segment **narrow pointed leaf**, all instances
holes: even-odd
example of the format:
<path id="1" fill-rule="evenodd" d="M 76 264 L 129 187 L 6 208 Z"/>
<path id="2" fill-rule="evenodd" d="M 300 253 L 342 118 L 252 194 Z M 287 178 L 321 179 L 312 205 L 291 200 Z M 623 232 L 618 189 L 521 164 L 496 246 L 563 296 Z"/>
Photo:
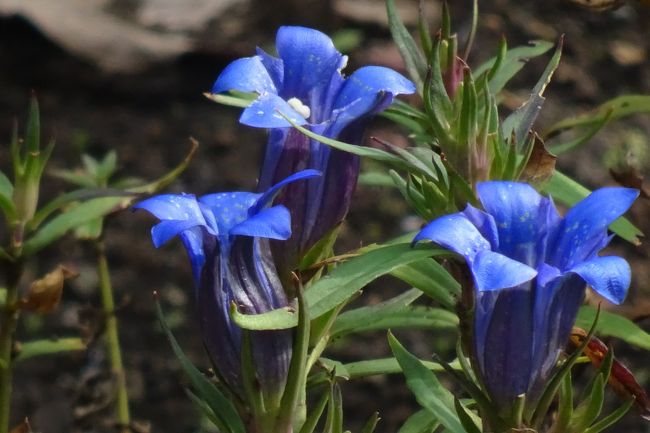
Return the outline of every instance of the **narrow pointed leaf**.
<path id="1" fill-rule="evenodd" d="M 227 432 L 234 433 L 245 433 L 246 429 L 233 404 L 223 395 L 219 389 L 202 374 L 190 361 L 183 352 L 165 321 L 160 303 L 156 300 L 156 310 L 159 322 L 171 345 L 173 350 L 183 369 L 192 384 L 197 396 L 203 400 L 219 419 L 223 425 L 228 427 Z"/>
<path id="2" fill-rule="evenodd" d="M 64 235 L 69 231 L 96 218 L 102 217 L 117 210 L 122 209 L 127 206 L 129 200 L 122 197 L 106 197 L 87 201 L 72 209 L 59 215 L 46 224 L 41 228 L 31 237 L 26 241 L 23 247 L 23 253 L 27 256 L 32 255 L 49 245 Z"/>
<path id="3" fill-rule="evenodd" d="M 389 273 L 398 267 L 407 264 L 429 257 L 450 254 L 445 250 L 432 248 L 427 246 L 413 248 L 408 244 L 394 244 L 380 247 L 342 263 L 324 277 L 317 282 L 306 292 L 305 297 L 312 319 L 317 318 L 347 301 L 356 293 L 370 282 L 381 276 Z M 245 315 L 236 311 L 232 314 L 234 321 L 240 326 L 246 329 L 258 330 L 269 329 L 287 329 L 297 325 L 297 314 L 289 309 L 285 308 L 258 315 Z"/>
<path id="4" fill-rule="evenodd" d="M 555 52 L 545 70 L 537 83 L 533 89 L 529 98 L 524 104 L 504 120 L 503 127 L 504 135 L 507 137 L 514 133 L 515 141 L 519 147 L 523 142 L 531 129 L 544 102 L 543 93 L 549 83 L 554 72 L 559 64 L 562 50 L 562 41 L 561 39 Z"/>
<path id="5" fill-rule="evenodd" d="M 426 61 L 420 50 L 398 15 L 395 5 L 394 0 L 386 0 L 386 4 L 387 12 L 391 34 L 400 53 L 405 62 L 410 77 L 415 83 L 419 91 L 422 92 L 424 77 L 426 73 Z"/>
<path id="6" fill-rule="evenodd" d="M 553 43 L 546 41 L 537 40 L 532 42 L 527 46 L 521 46 L 513 48 L 507 51 L 499 67 L 490 78 L 489 87 L 491 93 L 495 94 L 501 91 L 512 77 L 514 77 L 523 67 L 529 59 L 539 56 L 547 52 L 553 47 Z M 494 57 L 473 70 L 473 74 L 477 77 L 489 70 L 493 67 L 498 57 Z"/>
<path id="7" fill-rule="evenodd" d="M 399 429 L 397 433 L 431 433 L 435 431 L 440 424 L 436 417 L 427 410 L 422 409 L 409 417 Z"/>
<path id="8" fill-rule="evenodd" d="M 389 333 L 388 337 L 391 348 L 395 356 L 402 368 L 407 381 L 408 386 L 414 394 L 417 400 L 423 407 L 431 412 L 447 430 L 453 433 L 466 433 L 464 428 L 455 412 L 454 403 L 454 396 L 439 382 L 434 373 L 429 370 L 415 357 L 405 350 L 405 348 Z"/>
<path id="9" fill-rule="evenodd" d="M 67 337 L 69 338 L 47 339 L 24 342 L 20 344 L 18 355 L 14 358 L 14 362 L 20 362 L 35 357 L 55 354 L 58 353 L 74 351 L 81 351 L 86 349 L 86 345 L 79 337 Z"/>
<path id="10" fill-rule="evenodd" d="M 585 433 L 599 433 L 613 425 L 621 419 L 630 409 L 634 404 L 634 399 L 631 399 L 625 403 L 618 408 L 613 412 L 603 418 L 592 425 L 583 432 Z"/>

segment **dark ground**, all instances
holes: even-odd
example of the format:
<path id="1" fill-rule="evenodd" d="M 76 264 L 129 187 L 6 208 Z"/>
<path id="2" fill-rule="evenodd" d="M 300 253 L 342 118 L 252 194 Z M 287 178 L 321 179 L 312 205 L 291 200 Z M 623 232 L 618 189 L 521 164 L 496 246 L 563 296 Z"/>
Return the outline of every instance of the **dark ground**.
<path id="1" fill-rule="evenodd" d="M 202 143 L 197 157 L 170 190 L 203 193 L 227 190 L 250 190 L 254 186 L 264 140 L 263 134 L 237 125 L 237 110 L 218 106 L 202 96 L 228 61 L 251 53 L 255 44 L 271 42 L 276 24 L 312 24 L 322 29 L 357 28 L 363 30 L 364 42 L 351 53 L 351 69 L 368 62 L 395 65 L 399 58 L 389 42 L 387 29 L 371 18 L 361 21 L 335 13 L 323 2 L 314 2 L 318 7 L 292 9 L 291 1 L 270 9 L 254 8 L 238 17 L 243 29 L 256 29 L 226 48 L 208 44 L 173 61 L 148 67 L 145 71 L 129 75 L 110 75 L 60 49 L 22 18 L 0 18 L 0 140 L 0 166 L 8 168 L 7 147 L 13 117 L 24 122 L 28 98 L 32 88 L 39 97 L 45 136 L 56 136 L 57 145 L 51 166 L 59 168 L 77 166 L 80 148 L 96 156 L 117 148 L 122 174 L 154 179 L 181 160 L 189 147 L 189 135 Z M 119 307 L 118 313 L 134 419 L 150 421 L 153 432 L 176 433 L 197 431 L 199 418 L 183 392 L 183 375 L 156 323 L 150 292 L 159 289 L 177 336 L 188 353 L 202 366 L 206 364 L 188 293 L 191 281 L 184 253 L 177 243 L 158 251 L 151 246 L 148 231 L 153 221 L 145 215 L 124 212 L 110 220 L 106 237 Z M 499 0 L 483 4 L 478 40 L 470 62 L 474 66 L 494 53 L 499 36 L 505 35 L 511 47 L 538 38 L 553 40 L 566 33 L 563 62 L 547 92 L 547 102 L 539 122 L 540 129 L 559 119 L 582 112 L 614 96 L 627 93 L 650 94 L 650 8 L 632 3 L 616 11 L 593 13 L 559 0 L 544 2 Z M 107 411 L 74 421 L 84 409 L 92 410 L 106 388 L 105 357 L 101 344 L 94 343 L 87 353 L 34 359 L 16 368 L 13 413 L 17 420 L 28 415 L 36 432 L 50 433 L 110 431 Z M 18 331 L 19 338 L 56 335 L 79 335 L 78 312 L 99 306 L 91 249 L 68 239 L 30 265 L 25 282 L 63 261 L 82 274 L 68 285 L 59 311 L 43 319 L 27 318 Z M 343 386 L 350 429 L 358 431 L 360 423 L 377 408 L 383 417 L 378 432 L 394 432 L 415 406 L 400 376 L 376 378 Z M 340 250 L 394 236 L 407 210 L 397 195 L 387 201 L 384 191 L 360 187 L 348 221 Z M 638 116 L 609 127 L 582 150 L 560 158 L 560 166 L 591 187 L 612 183 L 602 161 L 607 149 L 622 144 L 635 133 L 647 148 L 650 131 L 650 118 Z M 650 315 L 648 300 L 648 246 L 634 247 L 618 242 L 614 247 L 633 263 L 634 276 L 629 313 L 640 318 Z M 353 345 L 337 344 L 333 355 L 347 361 L 388 355 L 383 334 L 363 336 Z M 516 107 L 543 69 L 544 60 L 532 62 L 510 88 L 505 105 Z M 426 358 L 433 348 L 447 348 L 448 338 L 420 333 L 401 334 L 409 348 Z M 617 353 L 637 370 L 643 384 L 650 388 L 649 353 L 616 345 Z M 647 234 L 650 230 L 648 203 L 639 202 L 630 216 Z M 469 2 L 451 2 L 457 29 L 466 30 Z M 638 432 L 650 430 L 633 412 L 615 431 Z M 65 189 L 63 182 L 47 177 L 43 195 L 51 198 Z M 369 302 L 378 301 L 394 284 L 387 280 L 380 290 L 364 294 Z M 396 134 L 379 121 L 374 134 Z M 219 26 L 203 34 L 204 41 L 219 36 Z M 284 21 L 277 11 L 284 11 L 291 21 Z"/>

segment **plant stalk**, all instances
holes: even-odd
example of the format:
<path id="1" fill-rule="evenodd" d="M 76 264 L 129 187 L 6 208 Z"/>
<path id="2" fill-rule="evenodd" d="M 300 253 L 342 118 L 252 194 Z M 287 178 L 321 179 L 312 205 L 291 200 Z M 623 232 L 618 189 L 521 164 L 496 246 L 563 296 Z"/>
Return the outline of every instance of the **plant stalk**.
<path id="1" fill-rule="evenodd" d="M 105 242 L 99 238 L 95 243 L 97 252 L 97 264 L 103 310 L 106 322 L 105 337 L 106 346 L 109 354 L 111 368 L 116 380 L 116 416 L 122 432 L 126 433 L 130 432 L 130 424 L 131 424 L 128 395 L 119 339 L 117 318 L 115 314 L 115 305 L 112 286 L 106 253 Z"/>
<path id="2" fill-rule="evenodd" d="M 4 267 L 6 282 L 6 296 L 5 303 L 0 314 L 0 423 L 0 433 L 8 433 L 10 428 L 11 392 L 12 394 L 12 355 L 14 343 L 14 334 L 19 314 L 19 310 L 17 306 L 18 298 L 18 286 L 22 272 L 22 263 L 18 261 L 12 263 L 4 261 Z"/>

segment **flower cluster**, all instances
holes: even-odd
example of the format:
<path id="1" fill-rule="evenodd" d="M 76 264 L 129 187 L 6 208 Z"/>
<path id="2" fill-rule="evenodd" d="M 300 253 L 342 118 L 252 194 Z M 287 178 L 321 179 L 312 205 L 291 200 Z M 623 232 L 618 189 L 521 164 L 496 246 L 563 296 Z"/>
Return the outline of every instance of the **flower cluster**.
<path id="1" fill-rule="evenodd" d="M 597 255 L 611 240 L 606 228 L 629 208 L 638 195 L 638 190 L 623 188 L 603 188 L 594 192 L 571 209 L 564 218 L 560 217 L 551 199 L 541 196 L 529 184 L 495 181 L 479 183 L 476 188 L 485 212 L 469 205 L 463 212 L 444 216 L 430 223 L 415 237 L 414 242 L 428 239 L 461 255 L 469 266 L 475 291 L 472 348 L 472 357 L 484 386 L 497 407 L 509 410 L 520 395 L 525 394 L 529 402 L 536 401 L 556 363 L 560 351 L 567 341 L 588 284 L 607 300 L 619 304 L 625 297 L 630 281 L 630 269 L 624 258 Z"/>
<path id="2" fill-rule="evenodd" d="M 320 176 L 315 170 L 306 170 L 290 176 L 263 193 L 233 192 L 211 194 L 197 198 L 190 194 L 156 196 L 136 204 L 136 209 L 145 209 L 161 220 L 152 230 L 152 238 L 155 246 L 160 247 L 175 236 L 180 236 L 190 259 L 196 286 L 195 298 L 207 350 L 221 377 L 233 392 L 243 397 L 241 358 L 242 330 L 230 319 L 230 308 L 233 303 L 244 312 L 254 314 L 288 306 L 289 302 L 275 270 L 268 246 L 268 239 L 285 240 L 291 236 L 290 214 L 283 205 L 269 206 L 281 188 L 293 182 Z M 288 331 L 268 331 L 251 335 L 251 351 L 262 390 L 275 396 L 283 389 L 291 355 L 292 339 Z"/>
<path id="3" fill-rule="evenodd" d="M 156 248 L 177 235 L 182 239 L 191 261 L 196 288 L 195 298 L 207 350 L 224 384 L 245 401 L 246 386 L 242 372 L 243 332 L 230 318 L 230 309 L 233 304 L 243 313 L 258 314 L 290 305 L 290 296 L 283 284 L 302 253 L 340 222 L 347 212 L 358 174 L 358 158 L 350 154 L 335 151 L 294 131 L 283 115 L 324 135 L 360 142 L 366 120 L 389 105 L 396 94 L 414 92 L 414 85 L 395 71 L 380 67 L 364 67 L 345 80 L 340 71 L 348 60 L 335 49 L 327 36 L 315 30 L 299 27 L 282 27 L 277 34 L 277 48 L 280 58 L 273 57 L 259 50 L 257 56 L 236 60 L 222 72 L 212 90 L 216 93 L 232 90 L 257 93 L 258 97 L 241 115 L 241 124 L 272 129 L 257 193 L 236 192 L 211 194 L 198 198 L 192 195 L 160 195 L 139 203 L 136 208 L 147 210 L 161 220 L 151 231 Z M 249 332 L 250 350 L 257 381 L 267 400 L 276 405 L 286 383 L 293 342 L 291 330 Z M 271 241 L 279 242 L 274 255 L 271 251 Z"/>

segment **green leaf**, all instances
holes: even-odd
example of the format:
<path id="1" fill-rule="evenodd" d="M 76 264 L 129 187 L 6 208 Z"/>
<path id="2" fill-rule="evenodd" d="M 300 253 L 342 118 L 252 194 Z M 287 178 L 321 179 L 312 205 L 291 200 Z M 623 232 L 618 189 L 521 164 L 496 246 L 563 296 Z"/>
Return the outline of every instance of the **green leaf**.
<path id="1" fill-rule="evenodd" d="M 308 357 L 310 330 L 310 313 L 303 296 L 302 287 L 300 287 L 297 294 L 298 306 L 298 326 L 293 347 L 286 385 L 282 396 L 275 426 L 275 430 L 289 432 L 294 430 L 295 424 L 302 425 L 307 418 L 306 411 L 306 398 L 305 391 L 307 376 L 306 366 Z"/>
<path id="2" fill-rule="evenodd" d="M 550 194 L 555 199 L 568 206 L 572 206 L 589 195 L 591 191 L 572 179 L 556 170 L 549 181 L 544 187 L 544 191 Z M 625 218 L 621 217 L 612 223 L 609 228 L 622 238 L 636 245 L 640 245 L 639 236 L 643 236 L 642 232 Z"/>
<path id="3" fill-rule="evenodd" d="M 32 255 L 49 245 L 67 233 L 67 232 L 96 218 L 102 217 L 117 210 L 122 209 L 128 205 L 129 199 L 122 197 L 105 197 L 103 198 L 93 199 L 83 203 L 66 212 L 62 213 L 43 226 L 31 237 L 26 241 L 23 247 L 23 253 L 27 256 Z"/>
<path id="4" fill-rule="evenodd" d="M 388 174 L 384 172 L 376 171 L 366 172 L 360 174 L 358 181 L 359 185 L 367 186 L 382 187 L 394 187 L 395 185 L 392 177 Z"/>
<path id="5" fill-rule="evenodd" d="M 453 309 L 456 302 L 455 297 L 460 295 L 460 285 L 447 271 L 444 267 L 434 260 L 428 258 L 410 264 L 401 266 L 390 273 L 392 275 L 420 290 L 437 302 L 449 309 Z"/>
<path id="6" fill-rule="evenodd" d="M 553 424 L 553 427 L 548 431 L 553 431 L 562 432 L 566 431 L 568 425 L 573 415 L 573 391 L 571 374 L 567 374 L 563 379 L 559 394 L 558 409 L 558 414 Z"/>
<path id="7" fill-rule="evenodd" d="M 218 94 L 204 93 L 205 97 L 213 101 L 224 105 L 236 107 L 245 108 L 249 106 L 258 96 L 257 94 L 253 93 L 231 92 L 228 94 Z"/>
<path id="8" fill-rule="evenodd" d="M 227 428 L 215 414 L 213 410 L 209 407 L 207 403 L 191 391 L 191 390 L 185 389 L 186 393 L 189 398 L 194 404 L 197 408 L 211 423 L 221 431 L 228 431 Z"/>
<path id="9" fill-rule="evenodd" d="M 13 201 L 13 187 L 10 182 L 7 184 L 3 184 L 5 179 L 8 183 L 8 179 L 0 172 L 0 210 L 3 212 L 9 223 L 16 219 L 16 210 L 15 205 Z M 6 194 L 5 192 L 10 192 L 10 194 Z"/>
<path id="10" fill-rule="evenodd" d="M 29 231 L 35 230 L 53 213 L 74 202 L 83 201 L 105 197 L 121 197 L 124 199 L 131 198 L 133 201 L 137 196 L 133 193 L 125 192 L 119 189 L 107 188 L 93 188 L 91 189 L 79 189 L 63 194 L 52 200 L 38 210 L 33 218 L 28 222 L 27 227 Z"/>
<path id="11" fill-rule="evenodd" d="M 309 311 L 312 319 L 317 318 L 347 301 L 359 290 L 375 279 L 392 271 L 397 267 L 420 260 L 427 257 L 450 254 L 445 250 L 437 249 L 430 246 L 412 247 L 408 244 L 395 244 L 376 248 L 368 252 L 342 263 L 308 289 L 305 295 Z M 242 328 L 254 330 L 285 329 L 297 326 L 297 314 L 287 307 L 258 315 L 244 315 L 237 311 L 233 311 L 233 320 Z"/>
<path id="12" fill-rule="evenodd" d="M 393 314 L 403 311 L 423 294 L 419 290 L 413 289 L 375 305 L 366 306 L 347 311 L 337 317 L 331 330 L 332 338 L 354 332 L 356 327 L 369 325 L 369 321 L 373 322 L 378 319 L 389 317 Z"/>
<path id="13" fill-rule="evenodd" d="M 30 358 L 72 351 L 81 351 L 86 349 L 86 345 L 79 337 L 67 337 L 69 338 L 47 339 L 24 342 L 20 344 L 18 355 L 14 358 L 14 362 L 20 362 Z"/>
<path id="14" fill-rule="evenodd" d="M 597 374 L 591 393 L 587 399 L 580 403 L 574 412 L 570 422 L 569 423 L 567 431 L 573 433 L 582 433 L 594 422 L 601 412 L 604 399 L 604 393 L 605 381 L 602 374 Z"/>
<path id="15" fill-rule="evenodd" d="M 346 143 L 316 134 L 308 129 L 298 125 L 293 122 L 281 113 L 278 113 L 282 116 L 296 129 L 308 137 L 339 150 L 378 161 L 387 163 L 399 168 L 408 169 L 409 165 L 401 158 L 388 152 L 378 149 L 370 147 L 354 145 Z"/>
<path id="16" fill-rule="evenodd" d="M 313 433 L 321 417 L 328 402 L 329 403 L 330 393 L 325 391 L 317 403 L 309 414 L 305 422 L 301 428 L 299 433 Z"/>
<path id="17" fill-rule="evenodd" d="M 343 412 L 342 397 L 340 387 L 336 382 L 331 385 L 331 393 L 328 406 L 328 413 L 323 431 L 325 433 L 343 433 Z"/>
<path id="18" fill-rule="evenodd" d="M 454 401 L 456 412 L 461 422 L 467 433 L 481 433 L 481 429 L 479 427 L 475 422 L 473 417 L 469 410 L 465 407 L 459 399 L 455 398 Z"/>
<path id="19" fill-rule="evenodd" d="M 562 154 L 579 147 L 580 146 L 585 143 L 598 133 L 609 121 L 611 118 L 611 111 L 609 114 L 603 117 L 601 121 L 587 127 L 583 134 L 569 141 L 552 145 L 549 148 L 550 152 L 556 155 Z"/>
<path id="20" fill-rule="evenodd" d="M 621 118 L 636 114 L 645 113 L 650 113 L 650 95 L 622 95 L 607 101 L 591 112 L 586 114 L 561 120 L 544 131 L 544 136 L 546 137 L 554 135 L 564 130 L 579 127 L 588 127 L 596 125 L 603 122 L 607 117 L 611 120 L 617 120 Z"/>
<path id="21" fill-rule="evenodd" d="M 454 398 L 453 394 L 445 388 L 441 384 L 433 373 L 428 369 L 415 357 L 405 350 L 403 346 L 397 341 L 393 335 L 389 333 L 388 338 L 393 353 L 403 369 L 407 384 L 415 396 L 420 405 L 431 412 L 440 422 L 446 429 L 453 433 L 466 433 L 464 428 L 455 412 Z"/>
<path id="22" fill-rule="evenodd" d="M 645 331 L 632 321 L 623 316 L 611 312 L 601 311 L 599 321 L 596 328 L 596 335 L 615 337 L 624 341 L 630 344 L 646 350 L 650 350 L 650 334 Z M 576 322 L 576 326 L 587 329 L 594 321 L 597 311 L 594 307 L 588 306 L 584 306 L 580 308 Z"/>
<path id="23" fill-rule="evenodd" d="M 4 196 L 8 198 L 10 198 L 13 196 L 13 192 L 14 188 L 12 183 L 6 175 L 0 169 L 0 196 Z"/>
<path id="24" fill-rule="evenodd" d="M 537 40 L 532 42 L 527 46 L 521 46 L 508 50 L 498 68 L 491 77 L 489 81 L 489 88 L 491 93 L 495 94 L 501 91 L 510 79 L 520 71 L 527 62 L 527 60 L 544 54 L 552 48 L 554 44 L 547 41 Z M 477 77 L 491 69 L 498 58 L 495 56 L 472 71 L 473 75 Z"/>
<path id="25" fill-rule="evenodd" d="M 360 361 L 344 364 L 325 358 L 320 358 L 319 361 L 325 368 L 332 372 L 337 366 L 339 371 L 344 371 L 346 378 L 350 380 L 354 380 L 377 375 L 403 373 L 402 368 L 396 358 L 383 358 Z M 312 387 L 327 382 L 330 377 L 329 373 L 322 372 L 310 376 L 308 383 Z M 433 371 L 440 372 L 445 371 L 440 364 L 434 362 L 419 360 L 425 367 Z M 456 369 L 461 369 L 460 365 L 456 360 L 450 365 Z"/>
<path id="26" fill-rule="evenodd" d="M 562 51 L 562 38 L 557 47 L 555 52 L 539 80 L 534 87 L 528 100 L 504 120 L 503 125 L 503 133 L 505 137 L 509 137 L 514 134 L 516 146 L 521 146 L 524 142 L 530 131 L 545 100 L 543 93 L 548 85 L 559 63 Z"/>
<path id="27" fill-rule="evenodd" d="M 386 0 L 386 6 L 389 25 L 393 40 L 405 62 L 406 67 L 410 77 L 415 83 L 419 91 L 422 92 L 424 78 L 426 74 L 426 60 L 410 34 L 399 17 L 393 0 Z"/>
<path id="28" fill-rule="evenodd" d="M 106 185 L 108 181 L 113 175 L 116 169 L 117 165 L 117 154 L 115 150 L 112 150 L 107 153 L 99 164 L 97 168 L 97 179 L 101 184 Z"/>
<path id="29" fill-rule="evenodd" d="M 433 433 L 441 423 L 427 410 L 423 409 L 410 416 L 400 428 L 398 433 Z"/>
<path id="30" fill-rule="evenodd" d="M 598 433 L 606 429 L 614 424 L 620 420 L 629 410 L 634 404 L 634 399 L 632 398 L 611 413 L 592 425 L 583 432 L 586 433 Z"/>
<path id="31" fill-rule="evenodd" d="M 441 309 L 409 305 L 422 293 L 418 290 L 414 289 L 378 305 L 363 307 L 343 313 L 337 319 L 332 329 L 332 338 L 340 337 L 352 333 L 356 333 L 395 328 L 455 329 L 458 325 L 458 318 L 454 313 Z"/>
<path id="32" fill-rule="evenodd" d="M 362 428 L 360 432 L 361 433 L 373 433 L 380 419 L 379 414 L 378 412 L 374 412 L 366 422 Z"/>
<path id="33" fill-rule="evenodd" d="M 171 170 L 156 180 L 143 185 L 127 189 L 127 191 L 133 193 L 154 194 L 172 183 L 182 173 L 183 173 L 193 158 L 198 148 L 199 144 L 196 140 L 190 137 L 190 144 L 191 146 L 183 161 Z"/>
<path id="34" fill-rule="evenodd" d="M 206 403 L 207 407 L 211 409 L 220 422 L 220 426 L 225 432 L 236 433 L 245 433 L 246 429 L 233 404 L 223 395 L 219 389 L 200 372 L 190 361 L 183 352 L 173 335 L 166 322 L 159 302 L 156 300 L 156 312 L 162 328 L 167 337 L 178 360 L 193 386 L 197 396 Z"/>
<path id="35" fill-rule="evenodd" d="M 25 136 L 25 142 L 28 153 L 35 154 L 39 153 L 40 149 L 40 123 L 39 108 L 37 100 L 35 96 L 32 96 L 30 100 L 30 104 Z"/>
<path id="36" fill-rule="evenodd" d="M 300 262 L 299 269 L 304 270 L 308 269 L 311 266 L 333 255 L 333 246 L 338 236 L 340 229 L 340 225 L 337 225 L 327 233 L 305 253 Z"/>

